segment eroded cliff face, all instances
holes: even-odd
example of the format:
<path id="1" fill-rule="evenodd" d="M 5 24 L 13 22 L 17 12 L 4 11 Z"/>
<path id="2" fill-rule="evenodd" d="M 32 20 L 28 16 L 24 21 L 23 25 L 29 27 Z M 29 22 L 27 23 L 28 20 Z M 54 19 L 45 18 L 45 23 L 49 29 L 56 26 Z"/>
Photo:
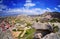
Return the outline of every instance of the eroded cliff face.
<path id="1" fill-rule="evenodd" d="M 60 23 L 59 24 L 58 23 L 53 23 L 48 25 L 48 26 L 51 25 L 51 28 L 50 27 L 48 27 L 50 29 L 53 27 L 53 31 L 50 31 L 45 29 L 43 30 L 43 27 L 45 28 L 46 26 L 45 27 L 42 25 L 42 28 L 41 28 L 41 24 L 39 26 L 35 24 L 34 27 L 37 28 L 37 31 L 39 31 L 37 33 L 36 32 L 34 36 L 36 37 L 34 39 L 60 39 L 60 38 L 58 34 L 60 34 L 60 32 L 59 31 L 60 31 L 60 25 L 59 25 Z M 58 26 L 59 28 L 58 32 L 54 32 L 54 28 L 52 24 L 55 24 L 55 26 Z M 39 27 L 40 26 L 40 28 Z M 44 32 L 45 31 L 45 32 Z M 45 34 L 45 35 L 44 34 Z M 44 35 L 44 36 L 43 36 Z"/>

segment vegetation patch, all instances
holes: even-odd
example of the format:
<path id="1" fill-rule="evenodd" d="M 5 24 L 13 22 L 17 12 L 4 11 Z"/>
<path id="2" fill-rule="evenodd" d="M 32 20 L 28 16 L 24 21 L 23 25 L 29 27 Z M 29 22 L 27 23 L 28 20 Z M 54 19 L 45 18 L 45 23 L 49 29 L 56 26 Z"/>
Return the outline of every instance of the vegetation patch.
<path id="1" fill-rule="evenodd" d="M 33 34 L 35 31 L 35 29 L 31 28 L 33 29 L 28 29 L 25 34 L 24 37 L 20 38 L 22 37 L 20 37 L 21 33 L 18 37 L 18 39 L 33 39 Z"/>
<path id="2" fill-rule="evenodd" d="M 14 31 L 16 31 L 16 29 L 11 30 Z"/>
<path id="3" fill-rule="evenodd" d="M 58 32 L 59 31 L 59 27 L 53 24 L 53 32 Z"/>

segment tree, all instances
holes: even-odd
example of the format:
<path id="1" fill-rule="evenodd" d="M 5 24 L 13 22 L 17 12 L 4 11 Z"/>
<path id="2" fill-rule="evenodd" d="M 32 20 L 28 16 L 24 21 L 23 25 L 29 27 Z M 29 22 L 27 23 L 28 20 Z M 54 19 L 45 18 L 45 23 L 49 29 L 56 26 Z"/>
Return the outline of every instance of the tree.
<path id="1" fill-rule="evenodd" d="M 37 23 L 38 21 L 37 17 L 36 19 L 35 19 Z"/>

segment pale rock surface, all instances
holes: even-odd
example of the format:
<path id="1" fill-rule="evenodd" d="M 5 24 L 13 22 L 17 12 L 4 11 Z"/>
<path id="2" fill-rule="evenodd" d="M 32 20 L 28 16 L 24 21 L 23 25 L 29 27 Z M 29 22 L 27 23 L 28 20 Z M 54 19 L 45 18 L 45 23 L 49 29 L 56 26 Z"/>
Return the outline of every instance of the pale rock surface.
<path id="1" fill-rule="evenodd" d="M 2 31 L 2 28 L 0 28 L 0 39 L 13 39 L 12 35 L 11 34 L 10 30 Z"/>
<path id="2" fill-rule="evenodd" d="M 51 33 L 42 38 L 43 39 L 60 39 L 55 33 Z"/>

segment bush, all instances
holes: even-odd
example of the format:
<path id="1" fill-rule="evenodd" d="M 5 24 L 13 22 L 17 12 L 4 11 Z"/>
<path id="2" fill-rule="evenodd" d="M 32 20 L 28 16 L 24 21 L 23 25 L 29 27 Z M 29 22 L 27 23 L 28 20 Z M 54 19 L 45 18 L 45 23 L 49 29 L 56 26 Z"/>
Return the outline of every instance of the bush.
<path id="1" fill-rule="evenodd" d="M 60 22 L 60 19 L 54 18 L 51 20 L 49 21 L 51 22 Z"/>
<path id="2" fill-rule="evenodd" d="M 27 23 L 26 27 L 27 26 L 32 26 L 32 24 L 31 23 Z"/>
<path id="3" fill-rule="evenodd" d="M 54 23 L 52 26 L 55 27 Z"/>
<path id="4" fill-rule="evenodd" d="M 14 31 L 16 31 L 16 29 L 11 30 Z"/>
<path id="5" fill-rule="evenodd" d="M 22 31 L 18 29 L 17 31 Z"/>
<path id="6" fill-rule="evenodd" d="M 58 32 L 59 31 L 59 27 L 58 26 L 54 26 L 53 28 L 53 32 Z"/>
<path id="7" fill-rule="evenodd" d="M 35 29 L 31 28 L 33 29 L 28 29 L 25 34 L 22 38 L 20 37 L 21 33 L 18 37 L 18 39 L 33 39 L 33 34 L 35 31 Z"/>
<path id="8" fill-rule="evenodd" d="M 40 21 L 37 19 L 36 19 L 35 18 L 36 22 Z"/>
<path id="9" fill-rule="evenodd" d="M 30 29 L 26 31 L 25 35 L 29 37 L 25 38 L 27 39 L 33 39 L 33 34 L 35 31 L 35 29 Z M 31 36 L 28 36 L 29 34 Z"/>

